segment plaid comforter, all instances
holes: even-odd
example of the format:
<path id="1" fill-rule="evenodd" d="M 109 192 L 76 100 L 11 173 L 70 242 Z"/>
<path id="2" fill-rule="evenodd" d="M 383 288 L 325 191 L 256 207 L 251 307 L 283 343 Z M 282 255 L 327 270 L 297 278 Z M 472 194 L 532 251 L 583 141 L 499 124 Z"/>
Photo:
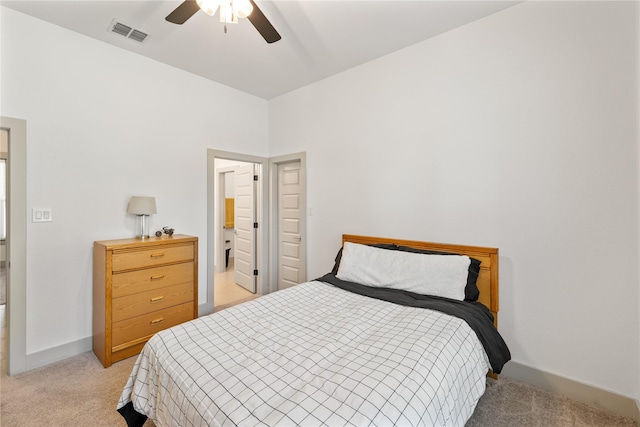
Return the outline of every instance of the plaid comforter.
<path id="1" fill-rule="evenodd" d="M 485 376 L 490 367 L 486 353 L 473 330 L 461 319 L 433 310 L 398 305 L 349 292 L 319 281 L 312 281 L 179 325 L 156 334 L 145 346 L 136 363 L 117 406 L 131 427 L 150 417 L 157 426 L 225 426 L 229 425 L 308 426 L 378 425 L 417 426 L 463 425 L 473 412 L 478 400 L 485 390 Z"/>

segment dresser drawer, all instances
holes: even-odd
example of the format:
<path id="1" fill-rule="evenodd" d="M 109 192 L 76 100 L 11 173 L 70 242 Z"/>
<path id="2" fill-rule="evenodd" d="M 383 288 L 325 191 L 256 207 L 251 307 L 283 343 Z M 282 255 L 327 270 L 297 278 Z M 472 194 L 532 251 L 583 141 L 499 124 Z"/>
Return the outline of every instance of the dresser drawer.
<path id="1" fill-rule="evenodd" d="M 113 274 L 112 279 L 112 297 L 116 298 L 187 282 L 193 287 L 194 275 L 194 262 L 187 262 L 178 264 L 149 268 L 146 269 Z"/>
<path id="2" fill-rule="evenodd" d="M 142 250 L 132 251 L 126 250 L 120 251 L 114 250 L 112 258 L 112 271 L 115 272 L 149 267 L 178 262 L 194 260 L 194 245 L 182 245 L 180 246 L 166 246 Z"/>
<path id="3" fill-rule="evenodd" d="M 193 284 L 187 282 L 180 284 L 156 289 L 124 297 L 114 299 L 112 307 L 112 321 L 116 322 L 160 310 L 187 302 L 193 302 Z"/>
<path id="4" fill-rule="evenodd" d="M 143 339 L 147 339 L 152 335 L 160 331 L 165 329 L 193 319 L 193 303 L 187 303 L 124 320 L 113 323 L 112 334 L 112 351 L 118 351 L 128 346 L 127 343 L 133 345 Z"/>

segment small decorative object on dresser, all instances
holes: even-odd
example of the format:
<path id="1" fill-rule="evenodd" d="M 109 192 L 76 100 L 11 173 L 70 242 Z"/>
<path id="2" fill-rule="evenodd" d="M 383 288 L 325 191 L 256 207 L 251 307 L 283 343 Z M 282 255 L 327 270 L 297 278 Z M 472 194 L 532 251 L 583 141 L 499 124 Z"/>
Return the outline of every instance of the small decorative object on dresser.
<path id="1" fill-rule="evenodd" d="M 156 332 L 198 317 L 197 277 L 198 269 L 198 237 L 183 235 L 175 235 L 168 237 L 143 239 L 125 239 L 94 242 L 93 263 L 93 351 L 104 366 L 108 367 L 113 363 L 139 353 L 148 339 Z"/>
<path id="2" fill-rule="evenodd" d="M 163 233 L 169 236 L 169 237 L 173 236 L 174 232 L 174 229 L 167 226 L 165 226 L 160 230 L 156 231 L 155 234 L 156 237 L 161 237 Z"/>

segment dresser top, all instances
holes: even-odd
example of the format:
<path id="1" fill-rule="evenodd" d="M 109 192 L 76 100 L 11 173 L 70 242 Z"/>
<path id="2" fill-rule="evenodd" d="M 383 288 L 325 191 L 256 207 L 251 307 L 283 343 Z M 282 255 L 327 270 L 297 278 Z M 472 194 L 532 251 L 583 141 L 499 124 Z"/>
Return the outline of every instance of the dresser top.
<path id="1" fill-rule="evenodd" d="M 148 246 L 156 246 L 174 243 L 191 242 L 197 242 L 198 238 L 193 236 L 177 234 L 172 236 L 163 235 L 162 237 L 158 237 L 152 236 L 146 239 L 132 238 L 98 241 L 94 242 L 95 245 L 103 246 L 107 249 L 114 248 L 121 248 L 130 246 L 138 248 Z"/>

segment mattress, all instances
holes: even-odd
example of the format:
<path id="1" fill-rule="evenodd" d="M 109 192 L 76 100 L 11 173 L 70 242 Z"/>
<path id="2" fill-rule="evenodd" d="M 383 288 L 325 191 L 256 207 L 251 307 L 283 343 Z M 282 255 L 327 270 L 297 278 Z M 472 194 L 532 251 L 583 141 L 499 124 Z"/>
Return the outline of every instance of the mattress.
<path id="1" fill-rule="evenodd" d="M 485 390 L 487 372 L 491 368 L 488 356 L 476 333 L 465 320 L 436 310 L 401 305 L 351 292 L 320 281 L 311 281 L 165 330 L 152 337 L 139 355 L 117 407 L 132 426 L 149 417 L 159 426 L 201 426 L 254 425 L 287 426 L 400 425 L 405 426 L 464 425 Z"/>

